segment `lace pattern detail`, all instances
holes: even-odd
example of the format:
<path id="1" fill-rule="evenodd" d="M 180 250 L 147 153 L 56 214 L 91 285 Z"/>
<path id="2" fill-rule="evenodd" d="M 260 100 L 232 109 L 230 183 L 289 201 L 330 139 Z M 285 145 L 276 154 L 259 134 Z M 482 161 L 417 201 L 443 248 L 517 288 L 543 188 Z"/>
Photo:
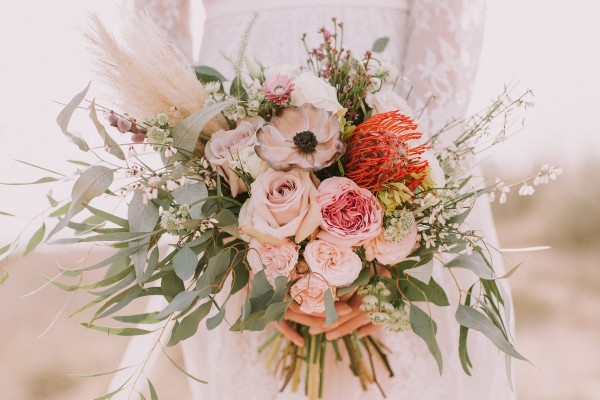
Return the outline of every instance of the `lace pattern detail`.
<path id="1" fill-rule="evenodd" d="M 193 53 L 192 48 L 192 40 L 190 28 L 190 0 L 133 0 L 133 7 L 137 10 L 145 10 L 155 22 L 166 34 L 171 41 L 177 45 L 187 58 L 191 61 Z"/>

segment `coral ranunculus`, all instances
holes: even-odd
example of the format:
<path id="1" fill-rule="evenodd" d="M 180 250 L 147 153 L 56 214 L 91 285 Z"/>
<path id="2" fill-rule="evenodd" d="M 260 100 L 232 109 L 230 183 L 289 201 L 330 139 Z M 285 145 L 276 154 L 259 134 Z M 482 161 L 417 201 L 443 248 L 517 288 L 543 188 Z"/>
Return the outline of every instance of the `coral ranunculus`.
<path id="1" fill-rule="evenodd" d="M 422 134 L 416 130 L 418 125 L 407 116 L 400 114 L 397 110 L 373 116 L 355 129 L 350 136 L 344 160 L 345 176 L 353 180 L 359 186 L 374 192 L 381 190 L 386 183 L 402 183 L 412 190 L 416 188 L 424 178 L 424 173 L 428 165 L 426 161 L 421 160 L 420 156 L 427 147 L 426 145 L 409 146 L 411 141 L 421 138 Z"/>

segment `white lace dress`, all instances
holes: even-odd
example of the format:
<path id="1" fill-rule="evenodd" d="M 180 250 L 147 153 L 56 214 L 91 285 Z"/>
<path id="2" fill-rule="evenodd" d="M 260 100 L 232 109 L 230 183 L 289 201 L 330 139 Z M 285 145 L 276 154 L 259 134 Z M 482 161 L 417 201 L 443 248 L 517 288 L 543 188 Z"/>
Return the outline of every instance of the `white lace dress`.
<path id="1" fill-rule="evenodd" d="M 390 41 L 382 56 L 400 66 L 414 88 L 409 100 L 417 110 L 434 94 L 435 98 L 420 121 L 433 132 L 452 117 L 463 117 L 468 103 L 477 63 L 482 36 L 484 6 L 482 0 L 322 0 L 205 0 L 206 19 L 199 64 L 213 66 L 229 77 L 233 76 L 231 66 L 222 55 L 235 56 L 244 30 L 256 11 L 258 16 L 248 43 L 248 52 L 255 54 L 267 67 L 285 64 L 302 65 L 307 57 L 299 38 L 305 33 L 316 42 L 318 28 L 330 26 L 333 15 L 345 24 L 344 45 L 358 54 L 370 49 L 376 38 L 389 37 Z M 389 399 L 417 400 L 446 399 L 508 400 L 514 398 L 508 379 L 503 355 L 478 332 L 470 332 L 469 345 L 474 368 L 473 376 L 469 377 L 462 370 L 458 357 L 458 325 L 454 318 L 457 296 L 454 282 L 439 265 L 433 276 L 447 289 L 452 305 L 448 307 L 434 307 L 432 311 L 438 324 L 437 338 L 443 354 L 444 371 L 442 376 L 423 341 L 412 332 L 398 333 L 380 332 L 380 337 L 391 350 L 391 363 L 396 376 L 388 379 L 381 370 L 378 376 Z M 303 393 L 279 393 L 280 382 L 264 367 L 264 355 L 255 351 L 269 333 L 230 333 L 226 324 L 209 333 L 203 326 L 196 336 L 182 343 L 186 366 L 193 375 L 208 381 L 208 385 L 191 382 L 193 399 L 243 399 L 247 400 L 304 399 Z M 349 370 L 347 362 L 337 363 L 330 357 L 325 375 L 325 399 L 379 399 L 383 397 L 375 387 L 364 393 Z M 157 22 L 165 27 L 184 50 L 190 50 L 186 24 L 188 3 L 184 1 L 158 0 L 144 3 Z M 496 240 L 489 205 L 480 203 L 469 220 L 473 228 L 483 232 L 493 244 Z M 134 359 L 143 357 L 144 339 L 134 339 L 122 364 L 131 365 Z M 230 322 L 239 310 L 230 309 Z M 468 276 L 462 287 L 468 287 Z M 495 265 L 501 268 L 501 259 Z"/>

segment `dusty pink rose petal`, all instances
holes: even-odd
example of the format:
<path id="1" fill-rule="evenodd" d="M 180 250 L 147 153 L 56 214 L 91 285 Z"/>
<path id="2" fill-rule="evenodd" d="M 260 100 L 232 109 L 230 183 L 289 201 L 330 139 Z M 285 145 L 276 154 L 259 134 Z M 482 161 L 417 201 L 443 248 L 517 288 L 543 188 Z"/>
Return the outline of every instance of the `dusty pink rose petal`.
<path id="1" fill-rule="evenodd" d="M 249 250 L 247 254 L 247 262 L 255 274 L 264 269 L 268 281 L 273 285 L 275 284 L 275 278 L 279 276 L 289 277 L 293 271 L 298 261 L 299 246 L 292 242 L 288 241 L 280 245 L 275 245 L 263 244 L 256 239 L 252 239 L 249 244 Z"/>
<path id="2" fill-rule="evenodd" d="M 320 275 L 331 285 L 338 287 L 347 286 L 356 280 L 362 268 L 362 262 L 359 256 L 351 250 L 353 248 L 338 245 L 324 240 L 314 240 L 306 245 L 303 255 L 305 260 L 313 273 Z"/>
<path id="3" fill-rule="evenodd" d="M 417 242 L 417 229 L 416 224 L 413 224 L 406 236 L 397 242 L 392 242 L 385 239 L 383 232 L 378 236 L 371 240 L 363 244 L 367 261 L 372 261 L 376 258 L 379 263 L 386 265 L 394 265 L 403 261 L 411 253 Z"/>
<path id="4" fill-rule="evenodd" d="M 382 207 L 370 191 L 359 187 L 350 179 L 342 177 L 332 177 L 322 181 L 319 187 L 322 219 L 321 229 L 317 237 L 342 246 L 356 246 L 379 235 L 382 229 L 383 215 Z"/>
<path id="5" fill-rule="evenodd" d="M 318 192 L 308 172 L 296 170 L 285 172 L 270 169 L 260 174 L 251 186 L 252 196 L 245 202 L 240 211 L 239 218 L 239 230 L 241 234 L 256 238 L 263 244 L 280 244 L 285 242 L 288 237 L 294 237 L 297 243 L 305 239 L 317 229 L 321 221 L 320 206 L 318 200 Z"/>
<path id="6" fill-rule="evenodd" d="M 319 313 L 325 312 L 324 297 L 325 293 L 330 287 L 326 281 L 317 274 L 309 274 L 299 279 L 291 288 L 290 291 L 292 297 L 300 306 L 300 310 L 308 314 Z"/>
<path id="7" fill-rule="evenodd" d="M 241 121 L 235 129 L 226 131 L 222 130 L 215 132 L 207 143 L 205 149 L 205 155 L 211 166 L 229 183 L 233 198 L 247 189 L 243 181 L 238 175 L 230 166 L 238 150 L 247 146 L 253 146 L 256 142 L 256 131 L 264 122 L 263 118 L 257 117 Z"/>

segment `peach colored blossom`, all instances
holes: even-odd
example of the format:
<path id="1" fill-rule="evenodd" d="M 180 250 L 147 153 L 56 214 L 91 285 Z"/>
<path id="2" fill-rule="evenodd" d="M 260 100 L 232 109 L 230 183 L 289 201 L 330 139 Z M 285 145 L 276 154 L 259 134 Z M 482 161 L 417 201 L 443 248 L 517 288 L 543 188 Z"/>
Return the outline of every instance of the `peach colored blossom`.
<path id="1" fill-rule="evenodd" d="M 256 143 L 256 131 L 264 122 L 263 118 L 257 117 L 241 121 L 235 129 L 231 130 L 220 130 L 212 135 L 205 148 L 205 156 L 213 168 L 229 183 L 233 198 L 238 194 L 247 191 L 246 185 L 236 172 L 229 166 L 235 162 L 235 157 L 238 150 Z"/>
<path id="2" fill-rule="evenodd" d="M 274 285 L 276 277 L 281 276 L 289 277 L 298 262 L 298 253 L 300 247 L 291 241 L 287 241 L 280 245 L 262 244 L 258 239 L 252 239 L 249 244 L 249 250 L 246 259 L 253 272 L 256 273 L 264 269 L 266 277 L 271 284 Z"/>
<path id="3" fill-rule="evenodd" d="M 341 134 L 338 117 L 325 110 L 316 108 L 310 104 L 305 104 L 299 107 L 288 107 L 283 109 L 279 115 L 272 118 L 270 122 L 261 127 L 257 132 L 257 144 L 255 148 L 257 155 L 271 166 L 274 170 L 285 171 L 300 169 L 307 171 L 314 171 L 322 169 L 337 161 L 345 149 L 345 144 L 341 139 Z"/>
<path id="4" fill-rule="evenodd" d="M 356 280 L 362 268 L 362 262 L 359 256 L 349 247 L 345 247 L 323 240 L 314 240 L 306 245 L 303 255 L 312 272 L 320 275 L 331 285 L 338 287 L 347 286 Z"/>
<path id="5" fill-rule="evenodd" d="M 317 274 L 309 274 L 299 279 L 291 288 L 290 291 L 292 297 L 300 306 L 300 310 L 308 314 L 319 313 L 325 312 L 324 297 L 325 293 L 330 287 L 326 281 Z"/>
<path id="6" fill-rule="evenodd" d="M 363 244 L 367 261 L 372 261 L 376 258 L 379 263 L 386 265 L 394 265 L 403 261 L 411 253 L 417 242 L 417 229 L 416 224 L 413 224 L 407 234 L 407 235 L 398 241 L 394 242 L 386 240 L 384 237 L 383 230 L 380 235 L 369 241 Z"/>
<path id="7" fill-rule="evenodd" d="M 249 237 L 254 237 L 264 244 L 280 244 L 286 242 L 288 237 L 294 237 L 297 243 L 305 239 L 317 229 L 321 221 L 320 206 L 318 200 L 318 192 L 308 172 L 295 170 L 286 172 L 269 169 L 259 175 L 251 185 L 252 196 L 245 202 L 240 211 L 239 218 L 239 231 L 249 242 Z"/>
<path id="8" fill-rule="evenodd" d="M 382 229 L 383 211 L 378 201 L 369 190 L 358 187 L 352 180 L 342 177 L 332 177 L 322 181 L 318 189 L 320 197 L 322 220 L 321 225 L 322 231 L 318 232 L 318 237 L 341 246 L 356 246 L 379 235 Z"/>

